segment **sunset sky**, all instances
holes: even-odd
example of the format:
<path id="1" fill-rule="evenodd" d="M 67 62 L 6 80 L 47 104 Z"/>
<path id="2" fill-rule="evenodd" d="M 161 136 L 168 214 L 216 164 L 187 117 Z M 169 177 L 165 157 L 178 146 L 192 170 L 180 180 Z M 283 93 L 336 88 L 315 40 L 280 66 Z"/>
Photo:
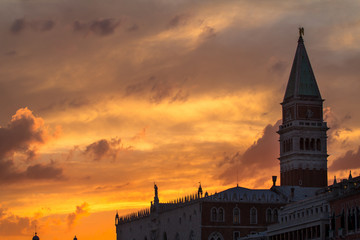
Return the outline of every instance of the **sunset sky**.
<path id="1" fill-rule="evenodd" d="M 305 45 L 324 101 L 324 115 L 330 129 L 328 133 L 328 176 L 330 184 L 335 176 L 339 179 L 347 177 L 351 168 L 353 177 L 360 174 L 360 1 L 313 1 L 171 0 L 0 0 L 0 239 L 17 240 L 31 240 L 36 227 L 41 240 L 71 240 L 76 234 L 79 240 L 115 239 L 114 216 L 118 210 L 120 215 L 148 207 L 153 197 L 153 183 L 158 183 L 160 201 L 169 201 L 195 192 L 200 181 L 204 190 L 212 194 L 237 185 L 250 188 L 270 188 L 272 175 L 279 175 L 279 147 L 277 131 L 281 116 L 281 105 L 297 44 L 299 26 L 305 27 Z"/>

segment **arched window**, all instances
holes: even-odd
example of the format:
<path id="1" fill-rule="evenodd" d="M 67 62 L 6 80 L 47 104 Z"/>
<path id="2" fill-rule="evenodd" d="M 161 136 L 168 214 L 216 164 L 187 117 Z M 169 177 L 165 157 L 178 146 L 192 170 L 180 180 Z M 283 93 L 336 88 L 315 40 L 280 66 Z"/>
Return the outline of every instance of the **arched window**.
<path id="1" fill-rule="evenodd" d="M 272 218 L 272 211 L 269 207 L 266 211 L 266 222 L 269 223 L 273 221 Z"/>
<path id="2" fill-rule="evenodd" d="M 335 232 L 335 214 L 334 212 L 331 218 L 330 224 L 331 230 L 334 230 Z"/>
<path id="3" fill-rule="evenodd" d="M 353 212 L 350 208 L 348 211 L 348 230 L 350 231 L 354 231 L 355 227 L 355 217 L 354 210 Z"/>
<path id="4" fill-rule="evenodd" d="M 257 209 L 254 207 L 250 209 L 250 224 L 257 224 Z"/>
<path id="5" fill-rule="evenodd" d="M 345 228 L 345 216 L 344 209 L 341 214 L 340 222 L 341 226 L 341 228 Z"/>
<path id="6" fill-rule="evenodd" d="M 353 230 L 355 230 L 356 226 L 356 210 L 354 209 L 352 209 L 351 219 L 352 223 Z"/>
<path id="7" fill-rule="evenodd" d="M 304 139 L 302 138 L 300 138 L 300 150 L 304 150 Z"/>
<path id="8" fill-rule="evenodd" d="M 352 226 L 351 221 L 351 213 L 350 208 L 347 212 L 347 229 L 348 231 L 352 230 L 352 227 L 351 224 Z"/>
<path id="9" fill-rule="evenodd" d="M 321 143 L 320 139 L 317 139 L 316 142 L 316 147 L 317 151 L 321 151 Z"/>
<path id="10" fill-rule="evenodd" d="M 217 220 L 217 210 L 214 206 L 211 210 L 211 220 L 212 222 L 216 222 Z"/>
<path id="11" fill-rule="evenodd" d="M 217 232 L 213 232 L 209 235 L 208 240 L 224 240 L 224 239 L 221 233 Z"/>
<path id="12" fill-rule="evenodd" d="M 224 215 L 225 213 L 223 208 L 219 208 L 219 212 L 218 219 L 219 222 L 224 222 L 224 218 L 225 220 Z"/>
<path id="13" fill-rule="evenodd" d="M 237 207 L 235 207 L 233 211 L 233 223 L 235 224 L 239 224 L 240 222 L 240 209 Z"/>
<path id="14" fill-rule="evenodd" d="M 311 139 L 310 144 L 311 151 L 312 149 L 314 152 L 315 148 L 315 139 Z"/>
<path id="15" fill-rule="evenodd" d="M 273 211 L 273 220 L 274 222 L 278 222 L 278 211 L 279 210 L 275 209 Z"/>

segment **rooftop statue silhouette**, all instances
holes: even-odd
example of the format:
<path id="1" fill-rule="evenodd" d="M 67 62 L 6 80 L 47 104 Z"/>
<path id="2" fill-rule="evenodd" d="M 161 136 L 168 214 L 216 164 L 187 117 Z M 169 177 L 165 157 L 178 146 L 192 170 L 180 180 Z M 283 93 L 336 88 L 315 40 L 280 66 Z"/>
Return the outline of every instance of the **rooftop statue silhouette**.
<path id="1" fill-rule="evenodd" d="M 41 239 L 37 236 L 37 232 L 36 231 L 32 239 L 33 240 L 39 240 Z"/>

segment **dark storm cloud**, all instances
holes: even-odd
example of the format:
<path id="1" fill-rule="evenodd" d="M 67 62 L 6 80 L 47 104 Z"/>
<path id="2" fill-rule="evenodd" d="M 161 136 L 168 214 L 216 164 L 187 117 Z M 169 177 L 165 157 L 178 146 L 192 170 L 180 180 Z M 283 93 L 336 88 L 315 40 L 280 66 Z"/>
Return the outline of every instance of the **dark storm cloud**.
<path id="1" fill-rule="evenodd" d="M 120 22 L 119 20 L 109 19 L 101 19 L 103 20 L 98 20 L 93 22 L 90 26 L 90 29 L 95 33 L 103 36 L 108 35 L 114 33 L 115 28 L 120 24 Z"/>
<path id="2" fill-rule="evenodd" d="M 172 93 L 172 87 L 170 83 L 166 81 L 153 81 L 153 83 L 151 89 L 150 88 L 151 94 L 151 98 L 150 98 L 152 102 L 158 103 L 167 98 L 171 97 Z"/>
<path id="3" fill-rule="evenodd" d="M 44 32 L 52 30 L 55 25 L 55 23 L 54 21 L 49 19 L 47 20 L 27 20 L 24 18 L 20 19 L 17 19 L 15 20 L 10 28 L 10 31 L 14 34 L 20 33 L 21 32 L 27 29 L 30 29 L 34 31 Z"/>
<path id="4" fill-rule="evenodd" d="M 360 168 L 360 145 L 357 150 L 358 151 L 351 150 L 347 151 L 345 155 L 334 160 L 332 164 L 329 168 L 330 171 L 345 170 L 349 170 Z"/>
<path id="5" fill-rule="evenodd" d="M 255 173 L 260 169 L 264 169 L 278 166 L 276 160 L 279 155 L 279 148 L 278 141 L 279 137 L 277 133 L 276 133 L 278 129 L 280 124 L 280 120 L 273 125 L 269 125 L 265 127 L 262 137 L 260 138 L 241 155 L 237 153 L 231 156 L 225 155 L 223 161 L 219 162 L 219 167 L 226 165 L 227 167 L 224 172 L 220 175 L 220 179 L 222 179 L 226 182 L 230 182 L 234 180 L 234 176 L 238 173 L 235 170 L 238 169 L 239 178 L 245 178 L 256 177 Z"/>
<path id="6" fill-rule="evenodd" d="M 41 164 L 31 165 L 24 171 L 18 169 L 14 162 L 13 157 L 14 153 L 20 153 L 26 156 L 27 161 L 35 159 L 37 146 L 43 144 L 51 137 L 48 133 L 42 119 L 34 116 L 30 110 L 26 108 L 23 108 L 18 110 L 11 120 L 7 127 L 0 127 L 0 184 L 19 181 L 26 179 L 58 179 L 62 177 L 62 169 L 51 165 L 43 165 Z"/>
<path id="7" fill-rule="evenodd" d="M 345 127 L 348 121 L 352 119 L 351 115 L 347 114 L 346 114 L 341 118 L 339 119 L 331 109 L 332 108 L 326 107 L 328 108 L 324 108 L 324 120 L 330 128 L 327 132 L 328 138 L 328 144 L 331 144 L 337 142 L 338 145 L 340 143 L 336 141 L 338 136 L 339 137 L 340 136 L 342 131 L 350 131 L 352 130 Z M 342 145 L 346 145 L 347 138 L 341 142 Z"/>
<path id="8" fill-rule="evenodd" d="M 230 155 L 230 156 L 225 153 L 224 154 L 223 160 L 216 165 L 219 167 L 221 167 L 227 164 L 230 164 L 235 165 L 241 158 L 241 154 L 238 152 L 234 153 L 236 154 Z"/>
<path id="9" fill-rule="evenodd" d="M 280 60 L 272 64 L 271 69 L 271 71 L 275 72 L 279 74 L 280 74 L 284 73 L 287 68 L 288 65 L 289 64 L 284 61 L 280 61 Z"/>
<path id="10" fill-rule="evenodd" d="M 15 34 L 20 32 L 25 29 L 26 25 L 25 23 L 25 19 L 16 19 L 13 23 L 10 29 L 11 32 Z"/>
<path id="11" fill-rule="evenodd" d="M 36 164 L 28 167 L 25 173 L 27 178 L 30 179 L 61 179 L 63 176 L 63 170 L 52 165 L 53 164 L 44 165 L 40 164 Z"/>
<path id="12" fill-rule="evenodd" d="M 186 93 L 175 83 L 168 81 L 159 79 L 153 76 L 148 79 L 137 83 L 128 85 L 125 89 L 125 96 L 138 96 L 147 97 L 151 103 L 159 103 L 167 99 L 169 102 L 180 101 L 186 101 L 188 97 L 188 93 Z"/>
<path id="13" fill-rule="evenodd" d="M 131 147 L 124 147 L 121 141 L 122 140 L 118 138 L 114 138 L 110 140 L 102 139 L 87 146 L 83 153 L 88 156 L 90 156 L 93 160 L 97 161 L 101 160 L 105 158 L 110 158 L 111 160 L 115 160 L 120 152 L 121 151 L 123 151 L 131 149 Z"/>
<path id="14" fill-rule="evenodd" d="M 31 24 L 32 28 L 35 30 L 43 32 L 52 30 L 55 25 L 55 22 L 52 20 L 42 20 L 38 21 L 33 21 Z"/>
<path id="15" fill-rule="evenodd" d="M 102 139 L 87 146 L 85 152 L 87 154 L 91 154 L 94 156 L 94 160 L 100 160 L 106 154 L 110 151 L 110 145 L 108 141 L 104 139 Z"/>
<path id="16" fill-rule="evenodd" d="M 28 217 L 22 217 L 9 213 L 8 214 L 6 209 L 0 208 L 0 235 L 5 236 L 12 236 L 27 235 L 32 232 L 37 224 L 37 220 L 33 220 Z"/>
<path id="17" fill-rule="evenodd" d="M 0 160 L 8 156 L 12 156 L 14 152 L 18 152 L 29 153 L 29 157 L 33 155 L 31 147 L 32 144 L 43 144 L 48 136 L 46 131 L 44 127 L 42 119 L 35 117 L 29 109 L 24 108 L 18 110 L 10 122 L 7 127 L 0 127 Z"/>
<path id="18" fill-rule="evenodd" d="M 170 102 L 174 102 L 178 101 L 183 102 L 187 100 L 189 96 L 189 94 L 188 93 L 184 93 L 183 90 L 179 89 L 181 90 L 179 90 L 171 97 L 169 102 L 172 103 Z"/>
<path id="19" fill-rule="evenodd" d="M 116 28 L 120 25 L 121 20 L 110 18 L 106 18 L 108 19 L 100 19 L 94 20 L 90 22 L 83 22 L 76 20 L 73 24 L 73 28 L 75 32 L 81 32 L 86 33 L 91 32 L 99 36 L 106 36 L 110 35 L 114 33 Z"/>
<path id="20" fill-rule="evenodd" d="M 172 28 L 184 25 L 186 25 L 190 17 L 189 15 L 185 14 L 179 14 L 181 15 L 177 15 L 172 18 L 169 22 L 169 26 Z"/>
<path id="21" fill-rule="evenodd" d="M 64 178 L 63 173 L 63 169 L 57 167 L 52 164 L 45 165 L 41 164 L 29 165 L 25 171 L 18 170 L 13 161 L 14 160 L 0 160 L 0 184 L 13 183 L 22 181 L 27 180 L 40 180 L 44 179 L 51 180 L 60 180 Z"/>
<path id="22" fill-rule="evenodd" d="M 7 160 L 1 159 L 0 162 L 0 184 L 3 183 L 13 182 L 18 180 L 22 180 L 23 179 L 23 175 L 22 173 L 17 171 L 12 160 Z"/>

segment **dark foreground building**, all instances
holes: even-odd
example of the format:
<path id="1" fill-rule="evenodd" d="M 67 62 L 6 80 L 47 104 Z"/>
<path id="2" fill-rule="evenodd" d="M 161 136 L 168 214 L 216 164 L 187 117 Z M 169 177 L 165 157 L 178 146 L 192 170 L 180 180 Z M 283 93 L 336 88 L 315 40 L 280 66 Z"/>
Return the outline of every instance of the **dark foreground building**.
<path id="1" fill-rule="evenodd" d="M 338 183 L 335 180 L 333 185 L 323 188 L 317 192 L 316 196 L 307 198 L 303 200 L 288 204 L 282 208 L 279 214 L 279 222 L 269 226 L 266 235 L 268 240 L 291 240 L 314 239 L 324 240 L 327 239 L 360 239 L 360 177 L 352 178 L 350 172 L 349 178 L 345 179 Z"/>
<path id="2" fill-rule="evenodd" d="M 360 177 L 352 178 L 351 174 L 350 172 L 349 178 L 342 181 L 338 183 L 334 182 L 334 183 L 329 190 L 333 192 L 333 197 L 329 200 L 331 212 L 330 219 L 330 235 L 331 239 L 360 239 Z"/>
<path id="3" fill-rule="evenodd" d="M 272 188 L 263 190 L 242 188 L 238 186 L 210 196 L 201 197 L 201 187 L 200 185 L 198 193 L 184 198 L 171 203 L 158 203 L 157 187 L 155 184 L 155 195 L 154 200 L 149 211 L 142 211 L 123 217 L 116 215 L 115 220 L 117 235 L 117 240 L 128 239 L 139 239 L 143 240 L 158 239 L 164 240 L 171 239 L 179 240 L 182 239 L 222 240 L 227 239 L 232 239 L 236 240 L 242 236 L 265 231 L 268 225 L 277 222 L 280 207 L 292 201 L 300 200 L 310 196 L 314 196 L 318 188 L 308 188 L 296 186 L 292 187 L 286 186 L 281 187 L 274 184 Z"/>

